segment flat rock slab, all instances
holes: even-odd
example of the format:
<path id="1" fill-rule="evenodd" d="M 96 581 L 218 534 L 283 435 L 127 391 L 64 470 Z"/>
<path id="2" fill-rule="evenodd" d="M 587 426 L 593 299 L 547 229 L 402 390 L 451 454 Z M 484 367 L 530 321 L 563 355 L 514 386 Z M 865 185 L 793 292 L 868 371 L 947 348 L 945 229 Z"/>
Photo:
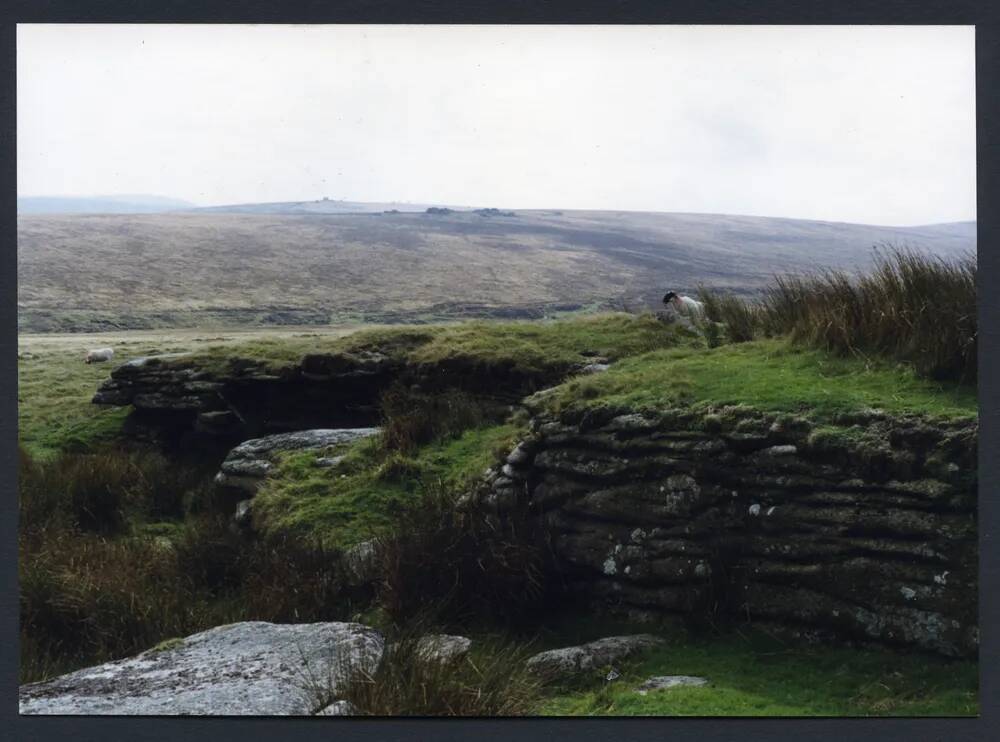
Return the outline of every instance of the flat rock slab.
<path id="1" fill-rule="evenodd" d="M 338 690 L 353 669 L 374 673 L 384 654 L 384 638 L 377 632 L 360 624 L 338 622 L 284 625 L 261 622 L 243 622 L 214 628 L 171 643 L 166 648 L 149 650 L 137 656 L 73 672 L 48 681 L 21 686 L 19 693 L 20 714 L 181 715 L 311 715 Z"/>
<path id="2" fill-rule="evenodd" d="M 278 434 L 247 440 L 231 450 L 222 464 L 214 482 L 220 485 L 242 490 L 253 495 L 272 467 L 274 457 L 281 452 L 295 450 L 318 450 L 376 435 L 378 428 L 348 428 L 344 429 L 317 429 Z"/>
<path id="3" fill-rule="evenodd" d="M 706 678 L 695 676 L 674 675 L 672 676 L 655 676 L 648 679 L 634 690 L 641 695 L 646 695 L 649 691 L 663 690 L 678 687 L 693 687 L 706 686 L 710 683 Z"/>
<path id="4" fill-rule="evenodd" d="M 526 664 L 529 670 L 539 675 L 549 678 L 565 677 L 601 668 L 619 661 L 633 654 L 660 646 L 665 643 L 663 639 L 649 634 L 606 637 L 583 645 L 546 651 L 529 658 Z"/>
<path id="5" fill-rule="evenodd" d="M 438 663 L 442 665 L 450 665 L 460 662 L 468 653 L 473 641 L 466 637 L 454 635 L 438 634 L 434 635 L 426 635 L 420 638 L 416 645 L 416 654 L 424 661 Z"/>

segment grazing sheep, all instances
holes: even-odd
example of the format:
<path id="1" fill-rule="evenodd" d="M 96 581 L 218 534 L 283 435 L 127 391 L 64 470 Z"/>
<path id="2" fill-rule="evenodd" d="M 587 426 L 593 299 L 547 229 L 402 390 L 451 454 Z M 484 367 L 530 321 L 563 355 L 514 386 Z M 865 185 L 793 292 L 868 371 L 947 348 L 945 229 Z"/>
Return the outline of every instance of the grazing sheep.
<path id="1" fill-rule="evenodd" d="M 686 296 L 683 296 L 671 291 L 664 296 L 663 301 L 664 305 L 671 305 L 680 314 L 689 316 L 693 319 L 700 319 L 705 317 L 705 311 L 703 303 Z"/>
<path id="2" fill-rule="evenodd" d="M 90 363 L 110 361 L 114 354 L 113 348 L 102 348 L 88 351 L 85 359 L 85 363 L 90 364 Z"/>

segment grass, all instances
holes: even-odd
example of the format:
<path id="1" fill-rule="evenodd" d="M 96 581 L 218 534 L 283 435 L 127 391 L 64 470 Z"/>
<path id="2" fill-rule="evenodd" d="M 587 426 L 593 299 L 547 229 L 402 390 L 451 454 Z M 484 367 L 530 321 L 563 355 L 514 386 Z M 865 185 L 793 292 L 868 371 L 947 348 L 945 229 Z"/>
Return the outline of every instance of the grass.
<path id="1" fill-rule="evenodd" d="M 18 418 L 19 440 L 34 456 L 51 456 L 61 451 L 82 451 L 91 450 L 118 437 L 128 409 L 94 406 L 90 401 L 101 382 L 105 380 L 114 366 L 127 358 L 161 352 L 174 352 L 183 348 L 173 343 L 166 344 L 144 340 L 116 343 L 118 356 L 110 363 L 84 364 L 85 350 L 79 343 L 57 344 L 29 343 L 29 355 L 18 359 Z"/>
<path id="2" fill-rule="evenodd" d="M 769 339 L 702 350 L 686 348 L 665 350 L 625 359 L 603 374 L 570 380 L 561 386 L 550 402 L 557 409 L 604 406 L 654 410 L 672 406 L 698 404 L 744 404 L 764 410 L 798 412 L 820 422 L 834 418 L 837 414 L 875 407 L 891 413 L 914 413 L 946 418 L 976 417 L 978 406 L 975 389 L 950 382 L 936 382 L 919 376 L 908 366 L 876 358 L 838 357 L 778 339 Z"/>
<path id="3" fill-rule="evenodd" d="M 301 452 L 285 455 L 253 501 L 254 526 L 266 535 L 285 535 L 314 540 L 328 548 L 346 548 L 387 531 L 410 506 L 431 489 L 457 489 L 481 475 L 496 459 L 498 451 L 511 445 L 521 430 L 515 425 L 503 424 L 467 430 L 456 437 L 423 446 L 411 456 L 385 452 L 376 438 L 355 443 L 338 467 L 322 468 L 315 466 L 316 452 Z"/>
<path id="4" fill-rule="evenodd" d="M 18 362 L 18 421 L 20 442 L 36 454 L 51 455 L 60 450 L 84 450 L 95 444 L 112 439 L 119 433 L 127 411 L 123 408 L 98 408 L 89 402 L 99 384 L 107 377 L 109 369 L 107 364 L 84 365 L 81 354 L 65 351 L 39 355 Z"/>
<path id="5" fill-rule="evenodd" d="M 295 364 L 307 353 L 328 354 L 347 354 L 373 350 L 408 364 L 437 364 L 456 361 L 517 371 L 526 375 L 559 374 L 575 364 L 586 363 L 588 358 L 600 356 L 613 360 L 691 340 L 681 329 L 664 325 L 653 316 L 611 313 L 547 321 L 475 321 L 458 324 L 364 329 L 343 338 L 332 338 L 319 335 L 274 339 L 258 339 L 242 345 L 235 352 L 232 346 L 209 347 L 191 356 L 171 361 L 174 365 L 191 366 L 224 374 L 235 355 L 252 360 L 261 366 L 273 371 Z"/>
<path id="6" fill-rule="evenodd" d="M 357 673 L 347 687 L 336 694 L 350 701 L 362 714 L 381 716 L 515 716 L 531 714 L 542 690 L 541 683 L 526 670 L 525 663 L 530 651 L 526 645 L 492 637 L 477 639 L 466 656 L 456 662 L 446 663 L 426 659 L 418 650 L 420 637 L 426 630 L 417 621 L 391 637 L 383 660 L 372 675 Z"/>
<path id="7" fill-rule="evenodd" d="M 973 716 L 979 713 L 977 663 L 882 649 L 855 649 L 831 647 L 788 646 L 760 632 L 695 637 L 675 633 L 667 647 L 654 650 L 615 669 L 622 675 L 611 683 L 605 680 L 607 668 L 572 686 L 551 690 L 536 711 L 543 715 L 699 716 Z M 644 679 L 660 675 L 691 675 L 708 678 L 709 687 L 681 687 L 640 695 L 634 690 Z"/>

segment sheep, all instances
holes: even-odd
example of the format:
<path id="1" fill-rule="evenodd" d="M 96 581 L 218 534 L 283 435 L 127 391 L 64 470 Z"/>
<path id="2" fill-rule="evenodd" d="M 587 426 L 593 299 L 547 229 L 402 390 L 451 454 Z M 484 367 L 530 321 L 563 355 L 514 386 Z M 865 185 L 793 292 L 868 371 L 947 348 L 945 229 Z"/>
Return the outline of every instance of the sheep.
<path id="1" fill-rule="evenodd" d="M 112 348 L 101 348 L 88 351 L 85 360 L 87 364 L 98 362 L 104 362 L 109 361 L 113 358 L 114 352 Z"/>
<path id="2" fill-rule="evenodd" d="M 664 305 L 672 305 L 675 310 L 680 314 L 689 316 L 695 319 L 700 319 L 705 317 L 705 309 L 703 303 L 686 296 L 683 296 L 671 291 L 664 296 L 663 301 Z"/>

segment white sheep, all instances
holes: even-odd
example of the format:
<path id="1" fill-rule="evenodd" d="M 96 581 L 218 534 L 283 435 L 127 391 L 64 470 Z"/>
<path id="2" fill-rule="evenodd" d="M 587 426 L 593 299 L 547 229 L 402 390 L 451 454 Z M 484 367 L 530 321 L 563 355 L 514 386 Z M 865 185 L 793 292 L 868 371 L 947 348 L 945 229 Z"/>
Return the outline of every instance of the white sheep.
<path id="1" fill-rule="evenodd" d="M 87 364 L 98 362 L 104 362 L 109 361 L 113 358 L 114 352 L 112 348 L 101 348 L 88 351 L 85 360 Z"/>
<path id="2" fill-rule="evenodd" d="M 663 301 L 664 305 L 672 305 L 677 312 L 682 315 L 686 315 L 694 319 L 703 319 L 705 316 L 705 309 L 703 303 L 686 296 L 683 296 L 671 291 L 664 296 Z"/>

